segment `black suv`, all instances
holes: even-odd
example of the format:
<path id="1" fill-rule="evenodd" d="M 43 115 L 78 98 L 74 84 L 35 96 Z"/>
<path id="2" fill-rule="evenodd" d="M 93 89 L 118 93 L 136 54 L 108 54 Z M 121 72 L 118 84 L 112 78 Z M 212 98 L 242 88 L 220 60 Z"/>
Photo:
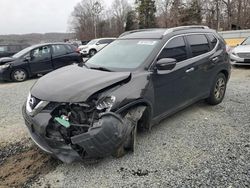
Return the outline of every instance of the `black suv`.
<path id="1" fill-rule="evenodd" d="M 75 63 L 80 63 L 83 61 L 80 54 L 77 50 L 77 48 L 72 45 L 63 43 L 51 43 L 47 44 L 41 44 L 28 47 L 17 53 L 11 57 L 0 58 L 0 80 L 4 80 L 9 81 L 11 80 L 20 82 L 26 80 L 27 78 L 41 74 L 45 74 L 61 67 Z"/>
<path id="2" fill-rule="evenodd" d="M 224 40 L 214 31 L 204 26 L 190 26 L 167 29 L 154 29 L 130 31 L 123 34 L 115 41 L 91 58 L 81 66 L 73 65 L 60 69 L 41 78 L 32 88 L 23 109 L 23 114 L 26 124 L 35 143 L 47 152 L 56 156 L 64 162 L 70 162 L 76 159 L 103 157 L 109 154 L 118 157 L 135 148 L 135 141 L 137 128 L 149 129 L 164 118 L 200 100 L 204 99 L 213 106 L 222 102 L 230 75 L 231 68 Z"/>
<path id="3" fill-rule="evenodd" d="M 9 44 L 5 45 L 4 44 L 0 44 L 0 58 L 3 57 L 9 57 L 15 54 L 25 48 L 29 46 L 30 45 L 24 44 L 15 44 L 17 45 L 13 44 Z"/>

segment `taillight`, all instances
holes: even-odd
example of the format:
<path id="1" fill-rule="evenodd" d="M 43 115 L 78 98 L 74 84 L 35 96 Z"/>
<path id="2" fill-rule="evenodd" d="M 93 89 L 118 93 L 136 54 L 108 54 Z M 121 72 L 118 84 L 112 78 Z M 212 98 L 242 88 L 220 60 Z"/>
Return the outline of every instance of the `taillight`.
<path id="1" fill-rule="evenodd" d="M 76 51 L 78 53 L 80 53 L 81 49 L 80 51 L 80 48 L 77 48 Z"/>
<path id="2" fill-rule="evenodd" d="M 232 48 L 230 46 L 226 45 L 226 50 L 228 54 L 230 54 L 232 50 Z"/>

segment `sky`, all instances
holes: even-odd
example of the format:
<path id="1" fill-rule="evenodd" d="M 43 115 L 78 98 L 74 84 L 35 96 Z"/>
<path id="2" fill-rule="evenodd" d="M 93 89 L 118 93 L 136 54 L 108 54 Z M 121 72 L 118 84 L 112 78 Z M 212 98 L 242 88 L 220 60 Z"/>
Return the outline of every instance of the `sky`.
<path id="1" fill-rule="evenodd" d="M 76 4 L 82 0 L 0 0 L 0 34 L 16 34 L 35 33 L 58 32 L 69 32 L 69 18 Z M 102 0 L 108 7 L 112 2 L 112 0 Z"/>

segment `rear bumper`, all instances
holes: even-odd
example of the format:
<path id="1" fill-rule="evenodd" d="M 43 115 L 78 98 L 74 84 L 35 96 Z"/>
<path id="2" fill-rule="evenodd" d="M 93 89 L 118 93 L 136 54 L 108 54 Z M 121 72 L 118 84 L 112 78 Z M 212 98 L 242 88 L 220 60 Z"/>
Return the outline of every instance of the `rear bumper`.
<path id="1" fill-rule="evenodd" d="M 32 117 L 27 114 L 25 104 L 22 110 L 26 125 L 30 133 L 32 140 L 44 151 L 56 157 L 62 161 L 68 163 L 76 160 L 80 160 L 84 158 L 98 158 L 106 156 L 112 154 L 125 140 L 128 134 L 129 130 L 128 126 L 125 126 L 123 121 L 119 115 L 112 113 L 105 113 L 100 116 L 100 120 L 97 125 L 89 129 L 89 131 L 85 133 L 71 137 L 70 143 L 66 143 L 66 142 L 63 138 L 59 140 L 50 138 L 47 137 L 46 129 L 50 122 L 53 117 L 48 113 L 44 113 L 42 112 L 33 117 Z M 79 152 L 79 148 L 81 148 L 81 152 Z"/>

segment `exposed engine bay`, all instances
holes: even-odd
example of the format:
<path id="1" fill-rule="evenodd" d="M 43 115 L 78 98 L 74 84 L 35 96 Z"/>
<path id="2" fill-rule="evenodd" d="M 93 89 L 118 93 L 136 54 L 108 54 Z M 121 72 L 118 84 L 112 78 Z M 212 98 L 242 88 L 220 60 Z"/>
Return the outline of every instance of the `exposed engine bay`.
<path id="1" fill-rule="evenodd" d="M 32 127 L 33 134 L 38 134 L 38 136 L 32 140 L 44 137 L 48 150 L 60 159 L 65 162 L 72 162 L 74 159 L 64 151 L 62 152 L 59 150 L 66 147 L 71 149 L 79 155 L 81 159 L 86 158 L 97 158 L 104 157 L 111 154 L 116 156 L 117 150 L 122 151 L 123 154 L 126 148 L 128 150 L 133 148 L 134 135 L 133 132 L 146 107 L 137 107 L 128 111 L 122 115 L 111 112 L 107 109 L 109 99 L 102 103 L 98 106 L 96 101 L 93 100 L 92 103 L 84 104 L 86 103 L 73 103 L 75 104 L 66 103 L 58 104 L 49 110 L 45 108 L 43 112 L 36 115 L 32 118 L 26 118 L 26 121 L 29 121 L 33 128 Z M 48 124 L 45 127 L 44 132 L 41 133 L 37 119 L 39 115 L 39 114 L 50 113 L 49 114 Z M 120 157 L 121 153 L 122 152 L 118 152 Z"/>

